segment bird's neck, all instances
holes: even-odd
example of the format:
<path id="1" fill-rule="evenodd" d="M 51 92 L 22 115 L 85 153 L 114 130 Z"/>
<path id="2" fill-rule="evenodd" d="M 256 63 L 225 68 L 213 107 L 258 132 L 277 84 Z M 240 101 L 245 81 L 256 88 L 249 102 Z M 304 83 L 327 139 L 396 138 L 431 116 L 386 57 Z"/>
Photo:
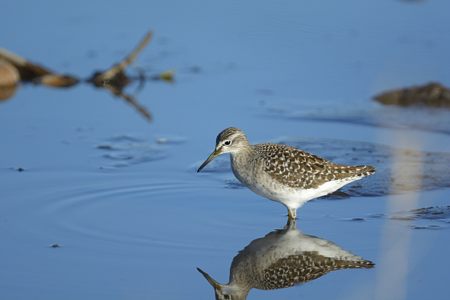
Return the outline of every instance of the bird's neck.
<path id="1" fill-rule="evenodd" d="M 243 145 L 236 151 L 234 151 L 230 153 L 232 159 L 240 159 L 245 158 L 252 155 L 254 151 L 250 144 L 245 144 L 247 145 Z"/>
<path id="2" fill-rule="evenodd" d="M 242 179 L 239 174 L 244 173 L 249 170 L 242 169 L 243 166 L 247 165 L 248 162 L 252 159 L 254 150 L 249 146 L 250 147 L 244 147 L 239 149 L 238 151 L 230 153 L 231 163 L 233 171 L 238 178 L 238 179 L 242 181 Z"/>

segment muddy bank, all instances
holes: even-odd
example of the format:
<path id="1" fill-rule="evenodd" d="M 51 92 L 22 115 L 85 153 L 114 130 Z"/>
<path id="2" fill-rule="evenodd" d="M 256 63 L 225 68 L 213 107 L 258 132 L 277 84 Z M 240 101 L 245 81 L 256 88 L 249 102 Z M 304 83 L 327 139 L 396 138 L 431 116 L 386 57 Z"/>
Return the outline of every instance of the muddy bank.
<path id="1" fill-rule="evenodd" d="M 433 82 L 423 85 L 396 89 L 384 92 L 373 97 L 378 102 L 385 105 L 408 106 L 422 106 L 442 108 L 450 108 L 450 89 L 439 83 Z"/>

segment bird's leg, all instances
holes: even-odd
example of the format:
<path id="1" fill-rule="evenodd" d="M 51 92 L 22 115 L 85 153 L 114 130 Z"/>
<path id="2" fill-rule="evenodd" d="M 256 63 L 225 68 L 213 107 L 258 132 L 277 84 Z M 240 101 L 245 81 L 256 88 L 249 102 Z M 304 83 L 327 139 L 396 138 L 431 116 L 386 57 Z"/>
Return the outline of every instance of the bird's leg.
<path id="1" fill-rule="evenodd" d="M 284 228 L 284 229 L 289 230 L 296 229 L 296 219 L 288 218 L 287 223 Z"/>
<path id="2" fill-rule="evenodd" d="M 295 220 L 296 220 L 296 209 L 294 208 L 288 208 L 288 219 Z"/>

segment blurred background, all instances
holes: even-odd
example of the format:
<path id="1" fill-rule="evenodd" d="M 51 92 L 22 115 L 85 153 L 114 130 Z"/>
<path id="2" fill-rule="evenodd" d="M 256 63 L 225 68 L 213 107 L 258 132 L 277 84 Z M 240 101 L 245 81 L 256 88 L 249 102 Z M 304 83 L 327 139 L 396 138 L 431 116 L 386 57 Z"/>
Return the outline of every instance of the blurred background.
<path id="1" fill-rule="evenodd" d="M 232 257 L 253 240 L 285 225 L 285 207 L 257 196 L 239 184 L 231 174 L 227 157 L 217 160 L 200 175 L 194 171 L 213 149 L 216 135 L 227 126 L 243 128 L 252 143 L 270 141 L 290 144 L 340 163 L 375 165 L 377 174 L 345 188 L 342 192 L 308 204 L 299 210 L 298 230 L 334 242 L 339 246 L 376 263 L 375 269 L 339 271 L 298 287 L 269 291 L 251 290 L 248 299 L 328 298 L 343 299 L 448 299 L 446 284 L 450 274 L 448 228 L 450 224 L 449 186 L 450 146 L 450 111 L 448 107 L 408 106 L 384 106 L 372 98 L 386 91 L 438 83 L 444 88 L 450 85 L 448 57 L 450 50 L 450 2 L 443 0 L 403 1 L 399 0 L 289 1 L 91 1 L 87 3 L 17 1 L 2 1 L 0 47 L 59 74 L 69 74 L 81 82 L 70 87 L 50 87 L 41 81 L 21 82 L 0 103 L 0 294 L 6 299 L 213 299 L 213 290 L 196 269 L 198 265 L 220 282 L 227 282 Z M 85 81 L 97 71 L 106 70 L 126 57 L 150 30 L 153 34 L 149 43 L 125 72 L 131 81 L 118 93 L 103 86 L 97 87 Z"/>

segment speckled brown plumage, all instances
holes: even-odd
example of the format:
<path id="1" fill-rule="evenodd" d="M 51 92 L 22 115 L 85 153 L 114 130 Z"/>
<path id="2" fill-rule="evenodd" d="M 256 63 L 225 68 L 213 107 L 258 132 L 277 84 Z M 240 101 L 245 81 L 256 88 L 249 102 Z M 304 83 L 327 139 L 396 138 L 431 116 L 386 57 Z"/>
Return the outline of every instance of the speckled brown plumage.
<path id="1" fill-rule="evenodd" d="M 375 169 L 370 166 L 349 166 L 339 165 L 296 148 L 280 144 L 250 144 L 244 132 L 237 128 L 231 127 L 220 132 L 216 139 L 216 145 L 214 151 L 200 166 L 197 171 L 199 172 L 216 157 L 225 153 L 230 153 L 232 170 L 237 179 L 256 193 L 271 200 L 279 202 L 287 207 L 289 218 L 295 219 L 297 209 L 308 201 L 331 193 L 349 183 L 374 173 Z"/>
<path id="2" fill-rule="evenodd" d="M 314 252 L 305 252 L 301 255 L 293 255 L 279 260 L 264 271 L 264 282 L 260 283 L 261 287 L 268 290 L 289 287 L 297 284 L 306 282 L 320 277 L 332 271 L 341 269 L 358 268 L 371 268 L 375 265 L 371 261 L 363 260 L 348 260 L 325 257 Z"/>
<path id="3" fill-rule="evenodd" d="M 347 179 L 367 176 L 374 173 L 375 169 L 370 166 L 346 166 L 333 163 L 327 160 L 290 146 L 278 144 L 259 144 L 251 146 L 257 154 L 256 159 L 264 163 L 264 170 L 275 180 L 284 185 L 295 188 L 300 188 L 304 189 L 315 188 L 326 182 L 336 180 L 343 180 Z"/>

